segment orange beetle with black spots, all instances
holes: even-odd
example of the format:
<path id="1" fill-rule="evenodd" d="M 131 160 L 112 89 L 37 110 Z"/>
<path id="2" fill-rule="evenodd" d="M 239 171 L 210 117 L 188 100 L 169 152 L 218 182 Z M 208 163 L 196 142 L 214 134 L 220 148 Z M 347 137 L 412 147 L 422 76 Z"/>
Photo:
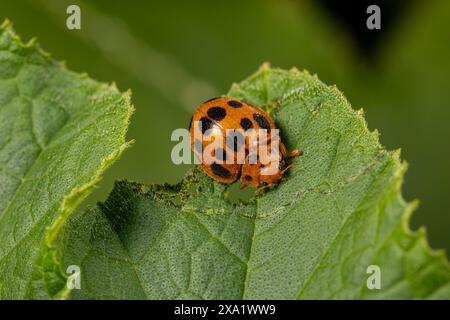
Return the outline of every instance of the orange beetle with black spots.
<path id="1" fill-rule="evenodd" d="M 302 154 L 297 150 L 288 152 L 283 143 L 279 140 L 279 159 L 277 168 L 269 173 L 263 172 L 268 169 L 258 160 L 249 161 L 249 139 L 240 140 L 233 137 L 226 137 L 226 129 L 246 131 L 252 129 L 264 129 L 268 132 L 276 127 L 274 122 L 268 114 L 260 108 L 244 101 L 228 97 L 220 97 L 208 100 L 199 106 L 192 117 L 189 127 L 192 150 L 198 159 L 202 159 L 201 154 L 209 144 L 220 141 L 219 147 L 212 147 L 212 161 L 202 161 L 201 165 L 206 174 L 215 180 L 225 184 L 231 184 L 240 178 L 242 189 L 249 185 L 256 187 L 258 191 L 280 182 L 284 173 L 291 165 L 286 166 L 283 159 L 296 156 Z M 245 162 L 241 164 L 237 160 L 237 155 L 241 148 L 245 148 Z M 233 161 L 229 162 L 230 156 Z"/>

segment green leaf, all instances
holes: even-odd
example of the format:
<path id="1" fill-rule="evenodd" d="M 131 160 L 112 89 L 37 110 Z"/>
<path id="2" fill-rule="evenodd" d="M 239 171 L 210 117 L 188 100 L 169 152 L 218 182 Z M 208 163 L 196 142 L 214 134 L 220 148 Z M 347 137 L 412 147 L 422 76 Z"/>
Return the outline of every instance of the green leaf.
<path id="1" fill-rule="evenodd" d="M 444 253 L 432 251 L 427 245 L 424 231 L 411 232 L 408 227 L 408 219 L 416 204 L 404 202 L 400 192 L 406 165 L 399 160 L 399 152 L 388 152 L 379 144 L 378 133 L 369 131 L 360 111 L 354 111 L 337 88 L 327 86 L 313 76 L 295 69 L 288 71 L 268 68 L 265 64 L 258 72 L 239 84 L 235 84 L 228 94 L 268 108 L 280 128 L 288 149 L 302 149 L 305 155 L 294 160 L 295 165 L 281 184 L 245 203 L 232 203 L 228 196 L 228 187 L 215 182 L 195 167 L 179 185 L 146 185 L 119 181 L 106 202 L 88 211 L 71 216 L 60 235 L 56 250 L 65 265 L 78 265 L 81 269 L 81 289 L 72 291 L 72 298 L 137 298 L 160 299 L 185 298 L 216 299 L 390 298 L 450 298 L 450 269 Z M 367 267 L 377 264 L 381 271 L 381 289 L 369 290 L 367 286 Z"/>
<path id="2" fill-rule="evenodd" d="M 62 224 L 78 204 L 88 195 L 100 178 L 101 174 L 126 148 L 125 135 L 132 110 L 128 93 L 123 95 L 113 86 L 101 84 L 88 78 L 86 74 L 80 75 L 69 71 L 60 63 L 54 61 L 32 41 L 23 45 L 6 20 L 0 28 L 0 299 L 65 297 L 69 291 L 65 289 L 65 273 L 54 254 L 54 243 Z"/>

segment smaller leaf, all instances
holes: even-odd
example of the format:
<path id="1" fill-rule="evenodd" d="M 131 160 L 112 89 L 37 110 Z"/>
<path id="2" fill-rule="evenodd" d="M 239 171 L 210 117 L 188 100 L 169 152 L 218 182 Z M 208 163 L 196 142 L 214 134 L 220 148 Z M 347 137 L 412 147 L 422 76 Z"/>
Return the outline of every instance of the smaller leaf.
<path id="1" fill-rule="evenodd" d="M 7 21 L 0 26 L 0 298 L 8 299 L 64 297 L 68 293 L 65 287 L 65 273 L 54 254 L 54 241 L 62 224 L 76 207 L 92 190 L 104 171 L 126 149 L 125 135 L 132 110 L 129 93 L 121 94 L 115 86 L 102 84 L 68 70 L 60 63 L 54 61 L 32 41 L 23 45 Z"/>

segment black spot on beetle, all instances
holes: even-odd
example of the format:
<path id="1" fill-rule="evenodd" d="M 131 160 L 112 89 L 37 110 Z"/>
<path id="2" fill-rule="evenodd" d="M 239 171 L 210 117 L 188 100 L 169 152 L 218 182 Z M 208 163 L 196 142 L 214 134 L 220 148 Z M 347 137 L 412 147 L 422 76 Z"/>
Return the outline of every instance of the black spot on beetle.
<path id="1" fill-rule="evenodd" d="M 223 178 L 227 178 L 231 175 L 229 170 L 225 168 L 221 165 L 218 164 L 214 162 L 211 164 L 211 168 L 214 174 L 218 176 Z"/>
<path id="2" fill-rule="evenodd" d="M 226 112 L 224 108 L 217 106 L 215 106 L 208 109 L 207 112 L 208 117 L 214 120 L 219 121 L 226 117 Z"/>
<path id="3" fill-rule="evenodd" d="M 240 122 L 241 127 L 246 131 L 253 128 L 253 124 L 250 119 L 246 118 L 242 118 Z"/>
<path id="4" fill-rule="evenodd" d="M 204 135 L 205 133 L 205 132 L 213 127 L 213 123 L 210 119 L 206 117 L 202 117 L 199 122 L 199 127 L 201 130 Z"/>
<path id="5" fill-rule="evenodd" d="M 244 105 L 240 102 L 235 100 L 231 100 L 227 102 L 228 105 L 234 108 L 239 108 L 243 106 Z"/>
<path id="6" fill-rule="evenodd" d="M 222 161 L 226 161 L 227 156 L 226 151 L 222 148 L 219 148 L 215 149 L 215 156 L 216 156 L 218 160 Z"/>
<path id="7" fill-rule="evenodd" d="M 241 146 L 245 144 L 245 139 L 243 135 L 240 131 L 236 130 L 228 135 L 226 139 L 228 148 L 229 148 L 235 151 L 236 152 L 240 150 Z"/>
<path id="8" fill-rule="evenodd" d="M 262 129 L 270 130 L 270 126 L 268 121 L 267 120 L 263 115 L 256 113 L 252 115 L 254 119 Z"/>
<path id="9" fill-rule="evenodd" d="M 251 181 L 254 179 L 249 175 L 245 175 L 244 179 L 247 181 Z"/>

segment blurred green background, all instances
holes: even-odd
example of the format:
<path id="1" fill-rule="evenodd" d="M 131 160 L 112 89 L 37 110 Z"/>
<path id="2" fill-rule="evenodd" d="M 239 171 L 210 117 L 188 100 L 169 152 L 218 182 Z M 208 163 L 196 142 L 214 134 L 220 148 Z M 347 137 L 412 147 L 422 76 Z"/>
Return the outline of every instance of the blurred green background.
<path id="1" fill-rule="evenodd" d="M 405 1 L 390 18 L 388 28 L 382 5 L 382 30 L 365 30 L 366 10 L 360 10 L 351 29 L 342 16 L 337 15 L 320 1 L 269 0 L 249 1 L 131 1 L 1 0 L 0 5 L 0 19 L 8 18 L 25 41 L 36 36 L 42 47 L 58 60 L 64 60 L 71 70 L 88 73 L 93 78 L 107 82 L 115 81 L 122 91 L 131 88 L 136 109 L 129 132 L 129 139 L 136 139 L 135 145 L 107 172 L 104 180 L 87 203 L 105 199 L 117 177 L 149 183 L 178 182 L 187 170 L 188 166 L 175 166 L 170 159 L 172 143 L 169 136 L 174 128 L 186 127 L 197 104 L 213 96 L 225 93 L 232 82 L 240 81 L 258 68 L 261 63 L 268 61 L 274 66 L 285 68 L 293 66 L 318 74 L 325 83 L 338 85 L 355 108 L 364 108 L 369 127 L 380 131 L 382 143 L 389 149 L 401 148 L 403 157 L 410 164 L 404 187 L 404 195 L 407 200 L 418 198 L 422 201 L 419 210 L 413 215 L 412 226 L 426 225 L 433 248 L 450 248 L 450 153 L 448 140 L 450 133 L 450 2 L 442 0 L 428 1 Z M 66 8 L 71 3 L 81 7 L 82 30 L 67 30 L 66 25 Z M 355 23 L 363 31 L 355 37 Z M 375 38 L 369 32 L 377 33 Z"/>

